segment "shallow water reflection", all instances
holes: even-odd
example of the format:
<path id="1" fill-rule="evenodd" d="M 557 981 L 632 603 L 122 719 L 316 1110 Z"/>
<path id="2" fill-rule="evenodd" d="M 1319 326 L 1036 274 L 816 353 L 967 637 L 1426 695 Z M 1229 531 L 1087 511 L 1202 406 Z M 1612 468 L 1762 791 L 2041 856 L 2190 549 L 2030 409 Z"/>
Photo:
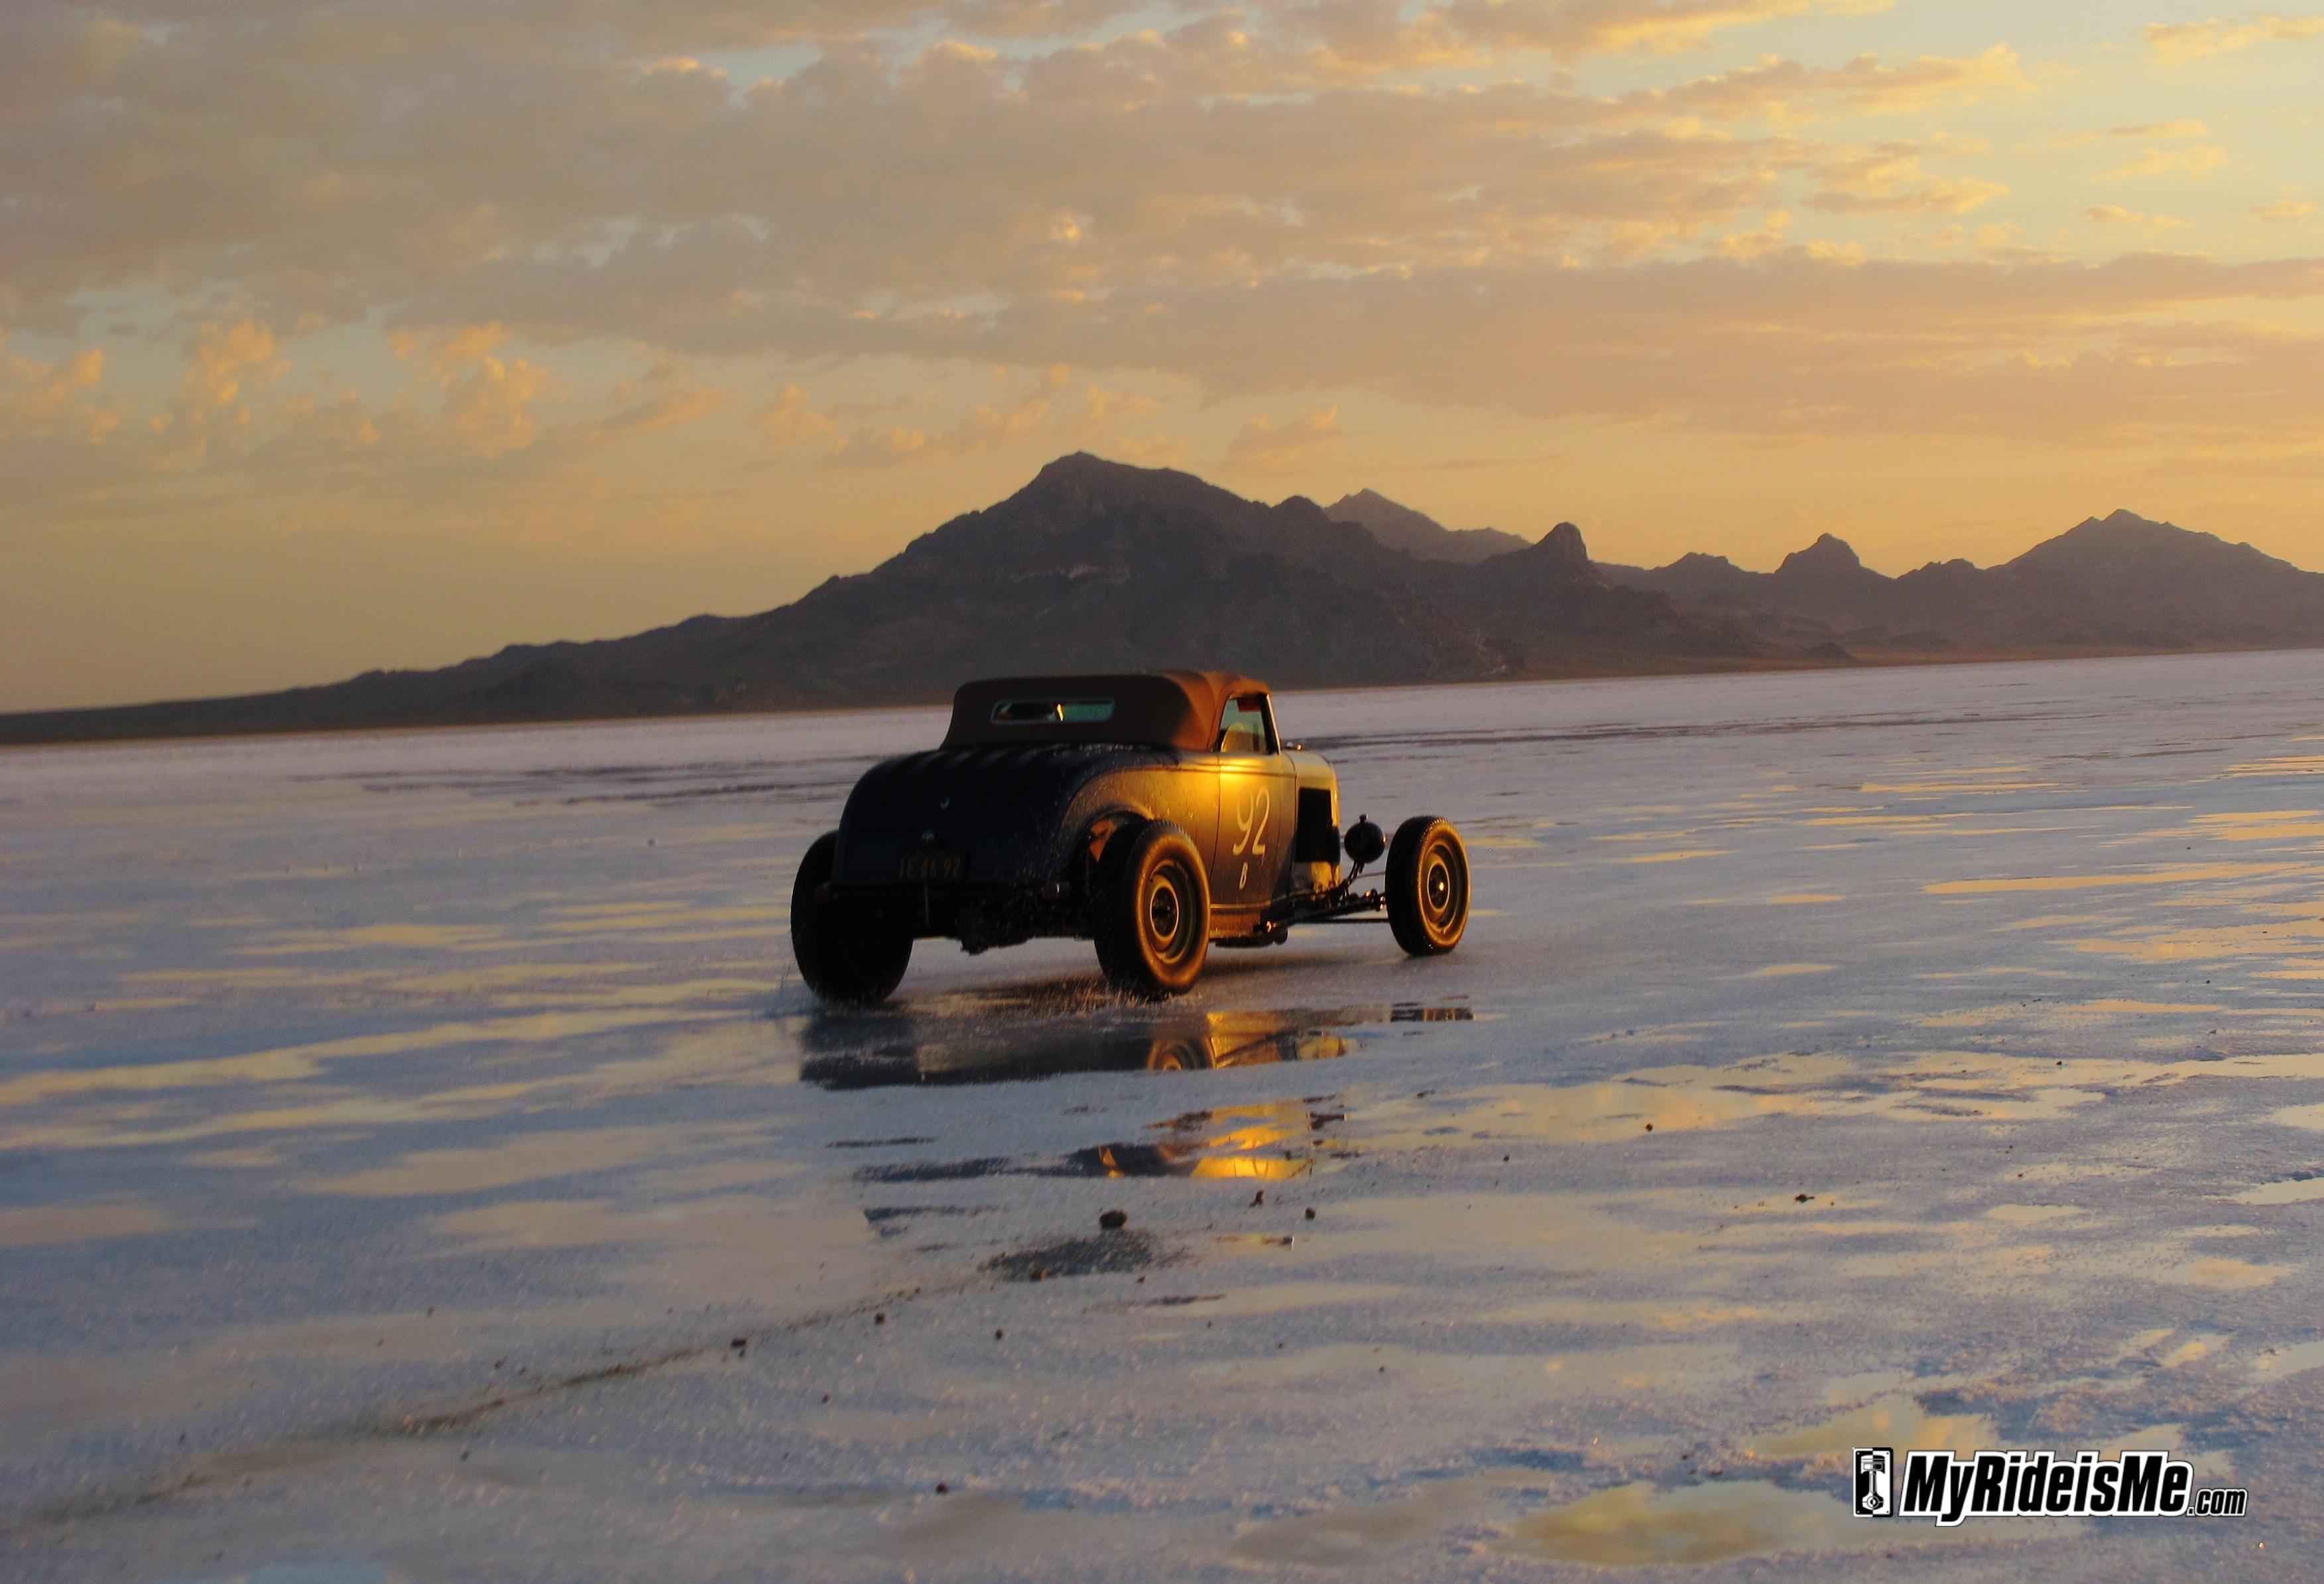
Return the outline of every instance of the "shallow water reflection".
<path id="1" fill-rule="evenodd" d="M 1345 1119 L 1339 1109 L 1314 1110 L 1303 1102 L 1286 1101 L 1192 1112 L 1154 1126 L 1166 1135 L 1157 1141 L 1106 1144 L 1074 1152 L 1068 1159 L 1070 1168 L 1089 1175 L 1111 1177 L 1178 1176 L 1282 1181 L 1311 1171 L 1316 1156 L 1336 1148 L 1333 1128 Z"/>
<path id="2" fill-rule="evenodd" d="M 1879 1535 L 1856 1533 L 1841 1506 L 1829 1496 L 1756 1480 L 1740 1480 L 1722 1485 L 1693 1485 L 1665 1488 L 1643 1480 L 1607 1489 L 1557 1506 L 1519 1524 L 1503 1549 L 1511 1552 L 1602 1567 L 1696 1565 L 1797 1549 L 1820 1549 L 1895 1542 L 1884 1531 Z"/>
<path id="3" fill-rule="evenodd" d="M 1274 1011 L 1164 1012 L 1048 1022 L 992 1033 L 966 1031 L 954 1022 L 872 1016 L 824 1018 L 809 1025 L 802 1037 L 808 1047 L 826 1047 L 800 1064 L 800 1080 L 835 1090 L 906 1084 L 977 1083 L 1039 1079 L 1078 1072 L 1191 1071 L 1337 1058 L 1359 1049 L 1360 1041 L 1334 1030 L 1401 1023 L 1471 1021 L 1475 1015 L 1468 1007 L 1407 1004 Z"/>

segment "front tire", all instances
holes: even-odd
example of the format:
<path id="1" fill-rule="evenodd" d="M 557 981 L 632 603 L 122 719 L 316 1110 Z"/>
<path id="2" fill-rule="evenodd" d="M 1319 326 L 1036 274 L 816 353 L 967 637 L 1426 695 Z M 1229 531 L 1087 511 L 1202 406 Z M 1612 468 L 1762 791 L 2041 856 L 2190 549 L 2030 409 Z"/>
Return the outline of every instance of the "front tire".
<path id="1" fill-rule="evenodd" d="M 1209 943 L 1210 903 L 1203 859 L 1185 833 L 1169 822 L 1157 821 L 1116 835 L 1109 843 L 1099 869 L 1094 939 L 1101 969 L 1118 991 L 1145 999 L 1161 999 L 1190 990 L 1205 964 Z"/>
<path id="2" fill-rule="evenodd" d="M 1452 824 L 1432 816 L 1414 816 L 1401 824 L 1388 851 L 1386 889 L 1388 916 L 1397 942 L 1411 956 L 1429 956 L 1451 952 L 1459 943 L 1465 929 L 1471 898 L 1470 869 L 1464 845 Z"/>
<path id="3" fill-rule="evenodd" d="M 881 928 L 823 894 L 834 870 L 836 833 L 823 834 L 807 848 L 795 878 L 790 904 L 790 934 L 795 958 L 803 979 L 817 997 L 828 1001 L 862 1005 L 879 1003 L 893 992 L 908 968 L 913 944 L 910 935 Z"/>

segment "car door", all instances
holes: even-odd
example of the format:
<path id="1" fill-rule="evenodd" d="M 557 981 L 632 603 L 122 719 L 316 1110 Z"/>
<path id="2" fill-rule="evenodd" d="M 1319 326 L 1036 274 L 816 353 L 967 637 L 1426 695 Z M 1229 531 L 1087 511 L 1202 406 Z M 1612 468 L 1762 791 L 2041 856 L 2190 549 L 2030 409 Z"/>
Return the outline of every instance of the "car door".
<path id="1" fill-rule="evenodd" d="M 1296 805 L 1295 772 L 1277 739 L 1266 694 L 1253 693 L 1230 698 L 1224 705 L 1216 744 L 1220 768 L 1218 818 L 1212 868 L 1214 907 L 1257 907 L 1270 899 L 1289 853 Z"/>

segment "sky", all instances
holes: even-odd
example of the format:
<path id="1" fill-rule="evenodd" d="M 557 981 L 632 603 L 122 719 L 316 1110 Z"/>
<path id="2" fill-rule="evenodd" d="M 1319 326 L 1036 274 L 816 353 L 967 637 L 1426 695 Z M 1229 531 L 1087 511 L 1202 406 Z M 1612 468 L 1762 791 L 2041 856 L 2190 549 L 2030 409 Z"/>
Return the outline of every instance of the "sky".
<path id="1" fill-rule="evenodd" d="M 1600 559 L 1649 564 L 1704 549 L 1761 569 L 1828 530 L 1886 573 L 1960 555 L 1987 565 L 2118 506 L 2324 566 L 2324 14 L 2209 11 L 2207 0 L 2041 5 L 1963 0 L 12 0 L 0 10 L 0 710 L 259 690 L 780 604 L 1017 487 L 1063 452 L 1185 468 L 1258 499 L 1375 488 L 1452 525 L 1538 534 L 1573 520 Z"/>

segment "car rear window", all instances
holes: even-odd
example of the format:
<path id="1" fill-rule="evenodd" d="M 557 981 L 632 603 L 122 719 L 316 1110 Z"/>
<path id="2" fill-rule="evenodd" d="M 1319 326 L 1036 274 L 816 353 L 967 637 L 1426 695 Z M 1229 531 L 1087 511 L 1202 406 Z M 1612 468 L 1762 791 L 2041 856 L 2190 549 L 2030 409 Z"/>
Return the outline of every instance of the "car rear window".
<path id="1" fill-rule="evenodd" d="M 1113 698 L 1046 698 L 1004 699 L 994 705 L 990 719 L 993 724 L 1007 726 L 1035 726 L 1062 724 L 1091 724 L 1111 721 L 1116 709 Z"/>

